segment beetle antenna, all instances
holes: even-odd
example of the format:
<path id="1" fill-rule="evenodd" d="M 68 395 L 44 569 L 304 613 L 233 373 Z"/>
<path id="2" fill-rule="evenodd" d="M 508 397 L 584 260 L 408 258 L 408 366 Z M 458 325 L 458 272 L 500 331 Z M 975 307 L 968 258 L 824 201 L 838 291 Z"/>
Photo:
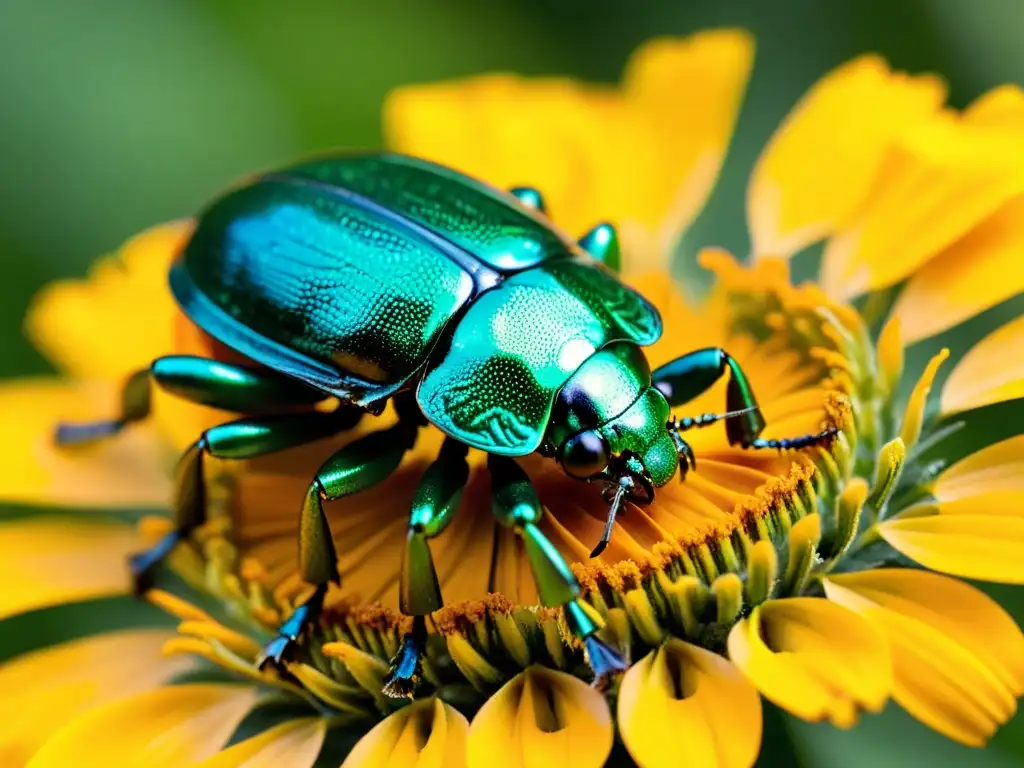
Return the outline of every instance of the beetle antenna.
<path id="1" fill-rule="evenodd" d="M 601 539 L 590 555 L 591 558 L 598 557 L 605 549 L 610 541 L 617 515 L 622 503 L 625 494 L 630 484 L 628 478 L 622 478 L 619 482 L 617 486 L 609 508 L 603 533 Z"/>
<path id="2" fill-rule="evenodd" d="M 705 413 L 695 417 L 685 417 L 681 419 L 672 418 L 667 424 L 668 428 L 678 433 L 690 430 L 696 428 L 703 428 L 711 425 L 719 421 L 743 415 L 758 410 L 757 405 L 741 409 L 717 414 L 709 413 Z"/>

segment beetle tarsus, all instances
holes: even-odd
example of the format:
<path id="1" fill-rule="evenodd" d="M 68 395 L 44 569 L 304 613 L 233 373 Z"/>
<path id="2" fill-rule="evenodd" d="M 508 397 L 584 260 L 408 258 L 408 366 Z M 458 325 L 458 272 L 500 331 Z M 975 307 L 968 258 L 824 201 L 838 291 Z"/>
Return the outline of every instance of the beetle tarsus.
<path id="1" fill-rule="evenodd" d="M 839 433 L 839 428 L 829 428 L 818 433 L 801 436 L 793 438 L 771 439 L 756 438 L 743 447 L 751 449 L 774 449 L 783 450 L 796 449 L 823 444 Z"/>
<path id="2" fill-rule="evenodd" d="M 319 617 L 327 589 L 327 584 L 319 585 L 310 598 L 296 608 L 278 630 L 278 635 L 266 645 L 255 663 L 259 669 L 263 670 L 270 666 L 280 667 L 287 659 L 290 653 L 298 643 L 300 638 Z"/>
<path id="3" fill-rule="evenodd" d="M 57 446 L 66 447 L 97 442 L 116 435 L 128 423 L 121 419 L 112 419 L 92 422 L 74 423 L 59 423 L 54 431 L 54 441 Z"/>
<path id="4" fill-rule="evenodd" d="M 605 691 L 615 677 L 628 669 L 628 663 L 621 654 L 598 638 L 596 634 L 590 634 L 583 639 L 587 660 L 594 674 L 593 687 L 600 691 Z"/>
<path id="5" fill-rule="evenodd" d="M 130 555 L 127 562 L 131 573 L 134 594 L 141 597 L 152 588 L 154 572 L 158 564 L 166 558 L 177 544 L 184 538 L 186 532 L 177 528 L 168 533 L 149 549 Z"/>
<path id="6" fill-rule="evenodd" d="M 426 625 L 424 616 L 415 616 L 412 631 L 405 636 L 399 649 L 392 660 L 382 688 L 383 693 L 392 698 L 412 698 L 417 684 L 422 677 L 422 668 L 421 661 L 426 639 Z"/>

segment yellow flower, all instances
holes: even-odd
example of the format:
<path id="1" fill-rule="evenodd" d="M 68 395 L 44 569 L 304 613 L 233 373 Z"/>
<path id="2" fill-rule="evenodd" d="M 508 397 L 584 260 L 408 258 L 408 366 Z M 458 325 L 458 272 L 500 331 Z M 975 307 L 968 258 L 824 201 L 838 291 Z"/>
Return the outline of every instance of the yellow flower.
<path id="1" fill-rule="evenodd" d="M 605 552 L 590 560 L 607 506 L 595 489 L 573 482 L 538 458 L 523 461 L 546 507 L 541 529 L 572 565 L 584 591 L 581 608 L 601 626 L 600 637 L 633 663 L 608 691 L 597 690 L 560 609 L 540 608 L 522 542 L 492 521 L 483 457 L 471 456 L 471 477 L 452 526 L 431 545 L 447 607 L 433 615 L 418 698 L 406 707 L 380 692 L 408 620 L 397 613 L 399 564 L 415 481 L 437 452 L 441 435 L 428 429 L 388 483 L 328 508 L 343 576 L 303 657 L 282 671 L 256 669 L 254 660 L 280 619 L 309 591 L 299 578 L 296 557 L 297 513 L 311 470 L 345 437 L 242 464 L 210 462 L 209 522 L 174 552 L 171 566 L 206 597 L 209 613 L 170 592 L 152 591 L 148 599 L 179 620 L 178 634 L 139 628 L 71 642 L 16 659 L 0 670 L 3 765 L 309 766 L 338 728 L 365 731 L 344 766 L 602 766 L 617 736 L 640 766 L 750 766 L 760 750 L 761 695 L 800 717 L 848 728 L 892 699 L 927 725 L 965 744 L 980 745 L 1013 714 L 1024 686 L 1024 637 L 1011 618 L 985 594 L 949 576 L 1022 583 L 1024 437 L 1012 437 L 955 461 L 946 438 L 979 408 L 1024 396 L 1024 365 L 1011 352 L 1024 338 L 1021 319 L 992 333 L 956 361 L 933 414 L 929 399 L 945 350 L 917 376 L 904 377 L 904 346 L 948 329 L 1024 289 L 1024 274 L 1012 257 L 1023 238 L 1024 93 L 997 88 L 960 114 L 942 106 L 944 87 L 936 77 L 898 74 L 874 56 L 855 60 L 822 78 L 777 130 L 752 172 L 747 203 L 753 267 L 713 249 L 701 256 L 718 280 L 701 304 L 683 300 L 664 271 L 672 246 L 706 199 L 722 161 L 753 57 L 745 34 L 723 31 L 649 43 L 633 57 L 618 89 L 500 75 L 398 90 L 385 107 L 385 127 L 391 147 L 458 167 L 500 186 L 531 184 L 543 190 L 553 219 L 574 232 L 606 219 L 621 227 L 628 280 L 660 309 L 666 333 L 648 352 L 653 366 L 703 346 L 724 346 L 744 366 L 762 404 L 772 438 L 838 428 L 830 446 L 776 456 L 730 447 L 719 428 L 692 433 L 698 469 L 642 507 L 629 503 Z M 155 506 L 166 499 L 172 455 L 226 415 L 159 397 L 153 419 L 109 443 L 70 455 L 52 449 L 48 435 L 57 419 L 111 413 L 120 379 L 169 351 L 228 355 L 179 316 L 164 286 L 166 267 L 190 233 L 187 221 L 145 232 L 98 266 L 88 280 L 51 286 L 29 313 L 28 333 L 68 376 L 6 383 L 0 395 L 9 444 L 0 489 L 9 501 L 105 509 Z M 157 538 L 170 524 L 155 516 L 137 526 L 63 513 L 0 522 L 0 616 L 128 590 L 124 554 Z M 250 709 L 283 696 L 305 712 L 223 750 Z M 821 285 L 791 286 L 785 259 L 822 241 Z M 230 682 L 164 682 L 213 667 L 230 676 Z M 692 402 L 692 414 L 720 411 L 725 397 L 716 389 Z M 863 314 L 844 302 L 867 292 Z"/>

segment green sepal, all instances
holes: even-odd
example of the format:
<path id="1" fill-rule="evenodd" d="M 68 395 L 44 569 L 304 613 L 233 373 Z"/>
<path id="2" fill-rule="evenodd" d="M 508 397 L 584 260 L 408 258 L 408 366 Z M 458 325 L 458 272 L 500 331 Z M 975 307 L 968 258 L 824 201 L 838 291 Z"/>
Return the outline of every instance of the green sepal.
<path id="1" fill-rule="evenodd" d="M 568 604 L 576 598 L 580 592 L 580 587 L 568 564 L 559 552 L 534 523 L 528 523 L 522 527 L 522 540 L 535 580 L 541 604 L 550 607 Z"/>
<path id="2" fill-rule="evenodd" d="M 578 242 L 581 247 L 597 260 L 603 263 L 609 268 L 616 272 L 621 272 L 621 248 L 616 229 L 609 223 L 603 223 L 596 226 L 581 237 Z"/>

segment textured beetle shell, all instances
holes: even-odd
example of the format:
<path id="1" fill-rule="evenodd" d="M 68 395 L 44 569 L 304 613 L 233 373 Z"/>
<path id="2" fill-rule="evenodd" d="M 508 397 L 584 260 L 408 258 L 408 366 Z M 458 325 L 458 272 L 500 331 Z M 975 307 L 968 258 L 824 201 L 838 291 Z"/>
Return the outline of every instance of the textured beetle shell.
<path id="1" fill-rule="evenodd" d="M 590 356 L 610 342 L 623 340 L 643 345 L 653 343 L 662 332 L 659 315 L 647 302 L 598 266 L 561 258 L 507 278 L 501 286 L 479 296 L 455 328 L 448 349 L 437 349 L 417 392 L 424 415 L 444 431 L 475 447 L 506 455 L 523 455 L 536 449 L 542 441 L 557 391 Z M 586 291 L 578 284 L 586 278 Z"/>
<path id="2" fill-rule="evenodd" d="M 355 399 L 373 399 L 396 390 L 422 365 L 443 327 L 475 290 L 469 273 L 415 233 L 383 222 L 343 198 L 327 194 L 317 187 L 269 177 L 223 197 L 203 215 L 181 263 L 193 286 L 231 321 L 255 335 L 249 342 L 271 341 L 339 370 L 338 382 L 310 381 Z M 207 311 L 194 319 L 217 337 L 255 359 L 275 367 L 275 360 L 240 339 L 225 338 L 228 321 Z M 195 297 L 178 295 L 188 311 Z"/>
<path id="3" fill-rule="evenodd" d="M 184 310 L 203 330 L 248 357 L 341 398 L 369 407 L 420 377 L 418 399 L 425 416 L 445 432 L 473 446 L 508 455 L 528 454 L 539 445 L 557 391 L 588 356 L 616 339 L 649 345 L 660 335 L 660 319 L 653 307 L 514 198 L 455 172 L 423 161 L 391 155 L 356 155 L 305 163 L 261 178 L 222 197 L 203 213 L 193 236 L 171 274 L 171 288 Z"/>
<path id="4" fill-rule="evenodd" d="M 452 170 L 419 159 L 389 154 L 368 154 L 325 159 L 289 168 L 282 173 L 352 190 L 387 209 L 408 217 L 461 247 L 486 264 L 501 272 L 518 271 L 535 265 L 548 258 L 581 253 L 575 243 L 552 228 L 551 224 L 519 204 L 512 196 Z"/>

